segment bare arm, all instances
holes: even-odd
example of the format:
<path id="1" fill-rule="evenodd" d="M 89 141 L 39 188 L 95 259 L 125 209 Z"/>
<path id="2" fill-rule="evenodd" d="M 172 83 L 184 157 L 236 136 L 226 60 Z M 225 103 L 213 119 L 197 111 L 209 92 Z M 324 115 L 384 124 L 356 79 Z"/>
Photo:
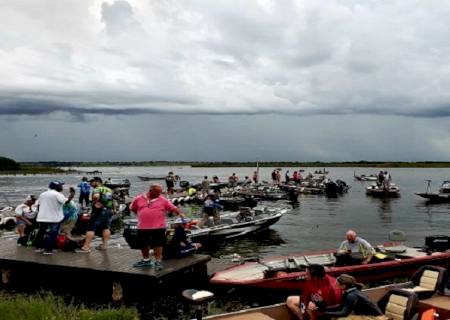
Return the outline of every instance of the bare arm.
<path id="1" fill-rule="evenodd" d="M 72 187 L 69 188 L 69 193 L 68 200 L 65 202 L 68 203 L 72 200 L 73 200 L 73 199 L 75 195 L 75 189 Z"/>

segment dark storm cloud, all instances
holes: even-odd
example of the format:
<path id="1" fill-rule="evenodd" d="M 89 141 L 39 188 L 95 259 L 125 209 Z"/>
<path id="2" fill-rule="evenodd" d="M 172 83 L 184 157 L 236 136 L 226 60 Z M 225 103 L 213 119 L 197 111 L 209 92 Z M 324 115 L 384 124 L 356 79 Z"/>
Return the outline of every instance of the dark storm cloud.
<path id="1" fill-rule="evenodd" d="M 450 117 L 450 105 L 442 105 L 426 109 L 426 110 L 419 108 L 415 111 L 407 108 L 401 109 L 385 105 L 381 102 L 376 106 L 370 107 L 370 112 L 367 110 L 349 107 L 333 108 L 324 108 L 320 110 L 310 109 L 306 109 L 294 111 L 288 109 L 258 110 L 256 105 L 254 111 L 238 111 L 232 112 L 226 111 L 222 112 L 214 107 L 210 111 L 203 109 L 196 109 L 191 100 L 172 97 L 150 97 L 146 96 L 125 98 L 121 97 L 111 97 L 107 100 L 102 99 L 98 100 L 89 95 L 83 97 L 79 97 L 75 100 L 81 101 L 86 105 L 75 105 L 69 98 L 66 103 L 61 97 L 49 99 L 35 98 L 20 98 L 0 97 L 0 115 L 33 116 L 49 115 L 56 112 L 62 112 L 67 113 L 81 120 L 87 115 L 124 116 L 122 115 L 158 114 L 165 113 L 169 114 L 216 115 L 227 114 L 234 115 L 283 114 L 300 116 L 305 115 L 338 115 L 361 114 L 387 115 L 431 118 L 440 117 Z M 166 110 L 164 105 L 169 103 L 172 107 L 175 103 L 183 107 L 176 110 Z M 137 107 L 129 106 L 130 102 L 139 105 L 143 105 L 146 107 Z M 93 98 L 91 102 L 87 103 L 91 97 Z M 89 105 L 95 105 L 95 107 L 89 107 Z"/>

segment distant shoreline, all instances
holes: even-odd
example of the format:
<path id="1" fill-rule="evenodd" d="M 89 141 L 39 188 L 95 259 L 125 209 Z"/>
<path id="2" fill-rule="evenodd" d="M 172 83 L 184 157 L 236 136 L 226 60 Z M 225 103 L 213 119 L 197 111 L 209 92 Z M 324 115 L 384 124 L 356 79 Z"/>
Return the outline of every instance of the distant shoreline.
<path id="1" fill-rule="evenodd" d="M 69 168 L 74 167 L 124 167 L 128 166 L 135 167 L 151 167 L 164 166 L 168 167 L 181 166 L 189 166 L 194 168 L 237 167 L 256 168 L 256 162 L 200 162 L 178 161 L 160 161 L 120 162 L 63 162 L 53 161 L 49 162 L 29 162 L 21 163 L 22 170 L 14 170 L 0 171 L 0 175 L 57 174 L 85 173 L 81 171 L 69 169 L 61 169 L 61 167 Z M 335 167 L 360 168 L 450 168 L 450 162 L 429 161 L 413 162 L 368 161 L 328 162 L 298 162 L 276 161 L 258 162 L 259 167 L 280 168 L 286 167 L 293 168 L 318 168 L 316 169 Z"/>

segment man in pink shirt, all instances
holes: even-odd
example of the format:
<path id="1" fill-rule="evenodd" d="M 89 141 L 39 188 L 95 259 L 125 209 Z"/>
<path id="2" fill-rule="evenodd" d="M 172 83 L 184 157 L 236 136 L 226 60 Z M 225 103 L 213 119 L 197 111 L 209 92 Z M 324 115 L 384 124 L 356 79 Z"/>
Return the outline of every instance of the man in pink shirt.
<path id="1" fill-rule="evenodd" d="M 171 211 L 182 217 L 184 217 L 180 210 L 169 201 L 161 195 L 162 189 L 160 185 L 155 184 L 151 185 L 148 193 L 139 195 L 135 197 L 129 209 L 137 214 L 138 222 L 138 237 L 141 248 L 143 259 L 133 265 L 134 267 L 155 268 L 155 270 L 162 270 L 162 256 L 163 246 L 166 241 L 166 214 Z M 151 246 L 154 250 L 155 262 L 151 261 L 149 251 Z"/>

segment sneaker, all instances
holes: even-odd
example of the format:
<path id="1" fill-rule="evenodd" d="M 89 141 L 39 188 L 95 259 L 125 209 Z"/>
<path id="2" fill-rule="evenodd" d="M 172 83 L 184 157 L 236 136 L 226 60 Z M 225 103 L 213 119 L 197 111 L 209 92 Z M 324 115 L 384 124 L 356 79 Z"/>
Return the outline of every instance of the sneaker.
<path id="1" fill-rule="evenodd" d="M 161 261 L 155 261 L 154 266 L 155 270 L 158 271 L 162 270 L 163 269 L 163 265 L 162 265 Z"/>
<path id="2" fill-rule="evenodd" d="M 45 250 L 42 248 L 38 248 L 34 250 L 34 252 L 39 253 L 43 253 Z"/>
<path id="3" fill-rule="evenodd" d="M 52 255 L 55 253 L 52 251 L 43 251 L 42 254 L 45 255 Z"/>
<path id="4" fill-rule="evenodd" d="M 150 260 L 146 261 L 145 260 L 141 260 L 133 264 L 133 267 L 142 268 L 153 268 L 154 266 L 154 262 Z"/>

